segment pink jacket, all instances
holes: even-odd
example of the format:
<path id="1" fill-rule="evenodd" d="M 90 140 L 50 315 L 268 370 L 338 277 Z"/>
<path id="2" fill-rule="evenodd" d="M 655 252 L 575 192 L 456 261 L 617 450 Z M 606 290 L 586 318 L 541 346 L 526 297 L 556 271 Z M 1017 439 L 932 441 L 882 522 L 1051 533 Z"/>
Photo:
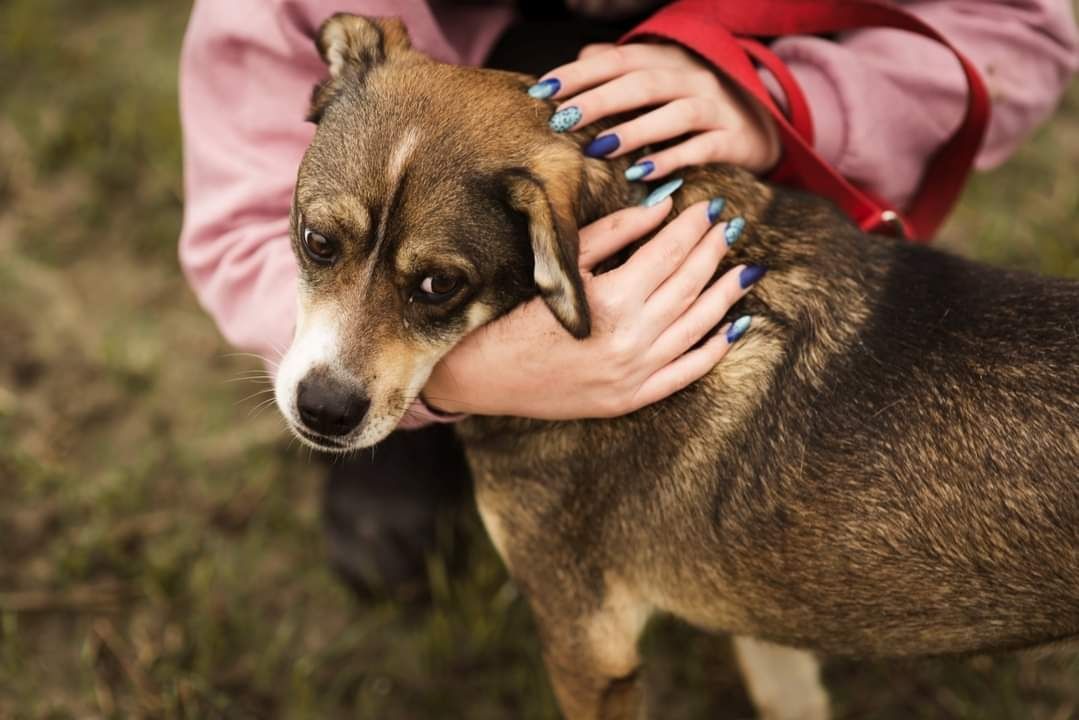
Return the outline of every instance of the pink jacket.
<path id="1" fill-rule="evenodd" d="M 180 88 L 186 199 L 179 258 L 190 284 L 230 344 L 276 358 L 291 342 L 295 315 L 297 271 L 288 240 L 288 217 L 296 169 L 314 128 L 304 120 L 312 87 L 326 72 L 314 49 L 313 36 L 321 21 L 336 11 L 398 16 L 406 22 L 415 47 L 442 61 L 479 65 L 513 16 L 506 7 L 393 0 L 197 0 L 183 45 Z M 926 160 L 959 123 L 965 103 L 965 82 L 954 58 L 930 41 L 895 30 L 863 30 L 832 41 L 811 37 L 783 37 L 772 46 L 800 83 L 812 111 L 816 149 L 843 174 L 899 206 L 915 191 Z M 904 6 L 943 33 L 980 68 L 993 98 L 993 117 L 977 166 L 991 168 L 1007 158 L 1031 130 L 1050 115 L 1079 61 L 1079 44 L 1070 0 L 909 0 Z"/>

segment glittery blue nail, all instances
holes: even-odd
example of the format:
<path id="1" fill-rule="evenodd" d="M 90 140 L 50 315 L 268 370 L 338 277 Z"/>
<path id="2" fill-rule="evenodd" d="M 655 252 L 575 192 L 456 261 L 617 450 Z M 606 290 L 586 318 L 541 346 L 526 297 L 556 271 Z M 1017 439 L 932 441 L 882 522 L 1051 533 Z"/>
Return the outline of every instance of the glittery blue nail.
<path id="1" fill-rule="evenodd" d="M 604 157 L 614 151 L 620 146 L 620 140 L 616 134 L 607 134 L 598 137 L 591 141 L 584 149 L 584 154 L 589 157 L 596 158 Z"/>
<path id="2" fill-rule="evenodd" d="M 671 195 L 682 186 L 683 182 L 682 178 L 676 178 L 661 185 L 656 188 L 642 201 L 641 206 L 649 208 L 653 207 L 661 202 Z"/>
<path id="3" fill-rule="evenodd" d="M 739 216 L 732 219 L 728 224 L 724 232 L 725 240 L 728 246 L 733 244 L 738 240 L 745 228 L 745 221 L 743 217 Z"/>
<path id="4" fill-rule="evenodd" d="M 575 106 L 571 106 L 558 111 L 550 119 L 549 124 L 552 130 L 559 133 L 565 132 L 571 129 L 580 121 L 582 114 L 580 110 Z"/>
<path id="5" fill-rule="evenodd" d="M 739 275 L 739 282 L 742 289 L 746 289 L 756 283 L 766 274 L 767 270 L 765 267 L 758 265 L 749 265 L 742 270 Z"/>
<path id="6" fill-rule="evenodd" d="M 655 167 L 652 161 L 645 160 L 637 163 L 626 170 L 624 174 L 626 179 L 630 181 L 638 181 L 645 177 L 653 171 Z"/>
<path id="7" fill-rule="evenodd" d="M 531 86 L 527 92 L 532 98 L 539 99 L 547 99 L 556 95 L 561 88 L 561 82 L 556 78 L 548 78 Z"/>
<path id="8" fill-rule="evenodd" d="M 732 323 L 727 332 L 726 337 L 728 344 L 733 344 L 741 338 L 749 328 L 751 324 L 751 316 L 742 316 Z"/>
<path id="9" fill-rule="evenodd" d="M 715 224 L 725 207 L 726 203 L 725 198 L 717 197 L 710 201 L 707 208 L 707 216 L 710 224 Z"/>

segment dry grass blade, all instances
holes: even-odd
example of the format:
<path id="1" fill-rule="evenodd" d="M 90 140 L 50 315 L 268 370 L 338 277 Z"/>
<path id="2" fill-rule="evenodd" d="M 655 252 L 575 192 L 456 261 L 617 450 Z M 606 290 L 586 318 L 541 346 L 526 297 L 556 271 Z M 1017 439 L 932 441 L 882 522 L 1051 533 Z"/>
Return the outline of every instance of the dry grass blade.
<path id="1" fill-rule="evenodd" d="M 133 595 L 130 588 L 123 584 L 115 581 L 107 581 L 97 583 L 75 586 L 61 590 L 35 590 L 13 591 L 0 593 L 0 612 L 27 613 L 36 613 L 60 611 L 99 611 L 117 609 Z"/>
<path id="2" fill-rule="evenodd" d="M 134 657 L 134 653 L 109 620 L 99 619 L 93 623 L 91 632 L 99 643 L 99 648 L 107 651 L 118 664 L 124 675 L 133 687 L 138 704 L 147 716 L 155 716 L 161 712 L 162 704 L 154 685 L 147 674 Z"/>

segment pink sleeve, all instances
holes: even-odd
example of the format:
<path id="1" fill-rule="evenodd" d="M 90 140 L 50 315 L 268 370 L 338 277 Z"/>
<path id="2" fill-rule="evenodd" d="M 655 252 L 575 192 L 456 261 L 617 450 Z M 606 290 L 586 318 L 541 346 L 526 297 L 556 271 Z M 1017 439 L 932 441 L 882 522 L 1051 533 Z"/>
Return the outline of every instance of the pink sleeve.
<path id="1" fill-rule="evenodd" d="M 295 322 L 297 271 L 288 236 L 288 219 L 297 167 L 314 128 L 304 121 L 312 88 L 326 71 L 314 48 L 314 31 L 327 16 L 342 10 L 377 16 L 399 16 L 407 23 L 415 46 L 442 61 L 479 63 L 511 16 L 504 8 L 460 18 L 448 12 L 436 16 L 426 3 L 389 0 L 198 0 L 193 10 L 182 49 L 180 89 L 181 113 L 184 139 L 185 205 L 179 252 L 182 268 L 197 297 L 231 344 L 273 359 L 281 355 L 291 342 Z M 420 422 L 437 417 L 420 407 L 409 416 Z"/>
<path id="2" fill-rule="evenodd" d="M 771 48 L 786 62 L 805 93 L 813 116 L 816 149 L 845 176 L 903 208 L 918 185 L 928 159 L 958 126 L 966 105 L 966 84 L 958 63 L 947 50 L 925 38 L 895 30 L 871 29 L 843 34 L 837 41 L 801 36 L 779 39 Z M 992 96 L 992 116 L 985 143 L 976 163 L 979 168 L 990 168 L 1004 161 L 1037 125 L 1050 116 L 1079 61 L 1079 44 L 1070 0 L 916 0 L 902 4 L 945 36 L 979 68 Z"/>

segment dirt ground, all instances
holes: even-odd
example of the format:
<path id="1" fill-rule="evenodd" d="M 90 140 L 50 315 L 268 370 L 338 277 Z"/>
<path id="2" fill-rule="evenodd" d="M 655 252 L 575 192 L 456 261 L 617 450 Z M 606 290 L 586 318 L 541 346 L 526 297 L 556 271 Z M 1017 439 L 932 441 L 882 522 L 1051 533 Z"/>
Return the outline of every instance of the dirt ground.
<path id="1" fill-rule="evenodd" d="M 175 65 L 188 3 L 117 0 L 6 0 L 0 4 L 0 718 L 184 717 L 189 718 L 555 718 L 527 611 L 470 515 L 473 547 L 464 571 L 451 575 L 438 556 L 429 563 L 436 594 L 430 607 L 410 611 L 386 601 L 357 602 L 337 581 L 325 564 L 317 510 L 322 465 L 289 439 L 268 397 L 257 359 L 232 354 L 185 286 L 175 259 L 182 204 Z M 1044 657 L 985 657 L 900 663 L 828 663 L 827 674 L 841 718 L 1066 720 L 1079 716 L 1079 653 Z M 1074 86 L 1056 116 L 1007 166 L 976 179 L 943 236 L 947 248 L 995 263 L 1079 278 L 1079 85 Z M 664 718 L 743 718 L 752 715 L 724 642 L 664 621 L 650 630 L 644 644 L 656 705 Z"/>

